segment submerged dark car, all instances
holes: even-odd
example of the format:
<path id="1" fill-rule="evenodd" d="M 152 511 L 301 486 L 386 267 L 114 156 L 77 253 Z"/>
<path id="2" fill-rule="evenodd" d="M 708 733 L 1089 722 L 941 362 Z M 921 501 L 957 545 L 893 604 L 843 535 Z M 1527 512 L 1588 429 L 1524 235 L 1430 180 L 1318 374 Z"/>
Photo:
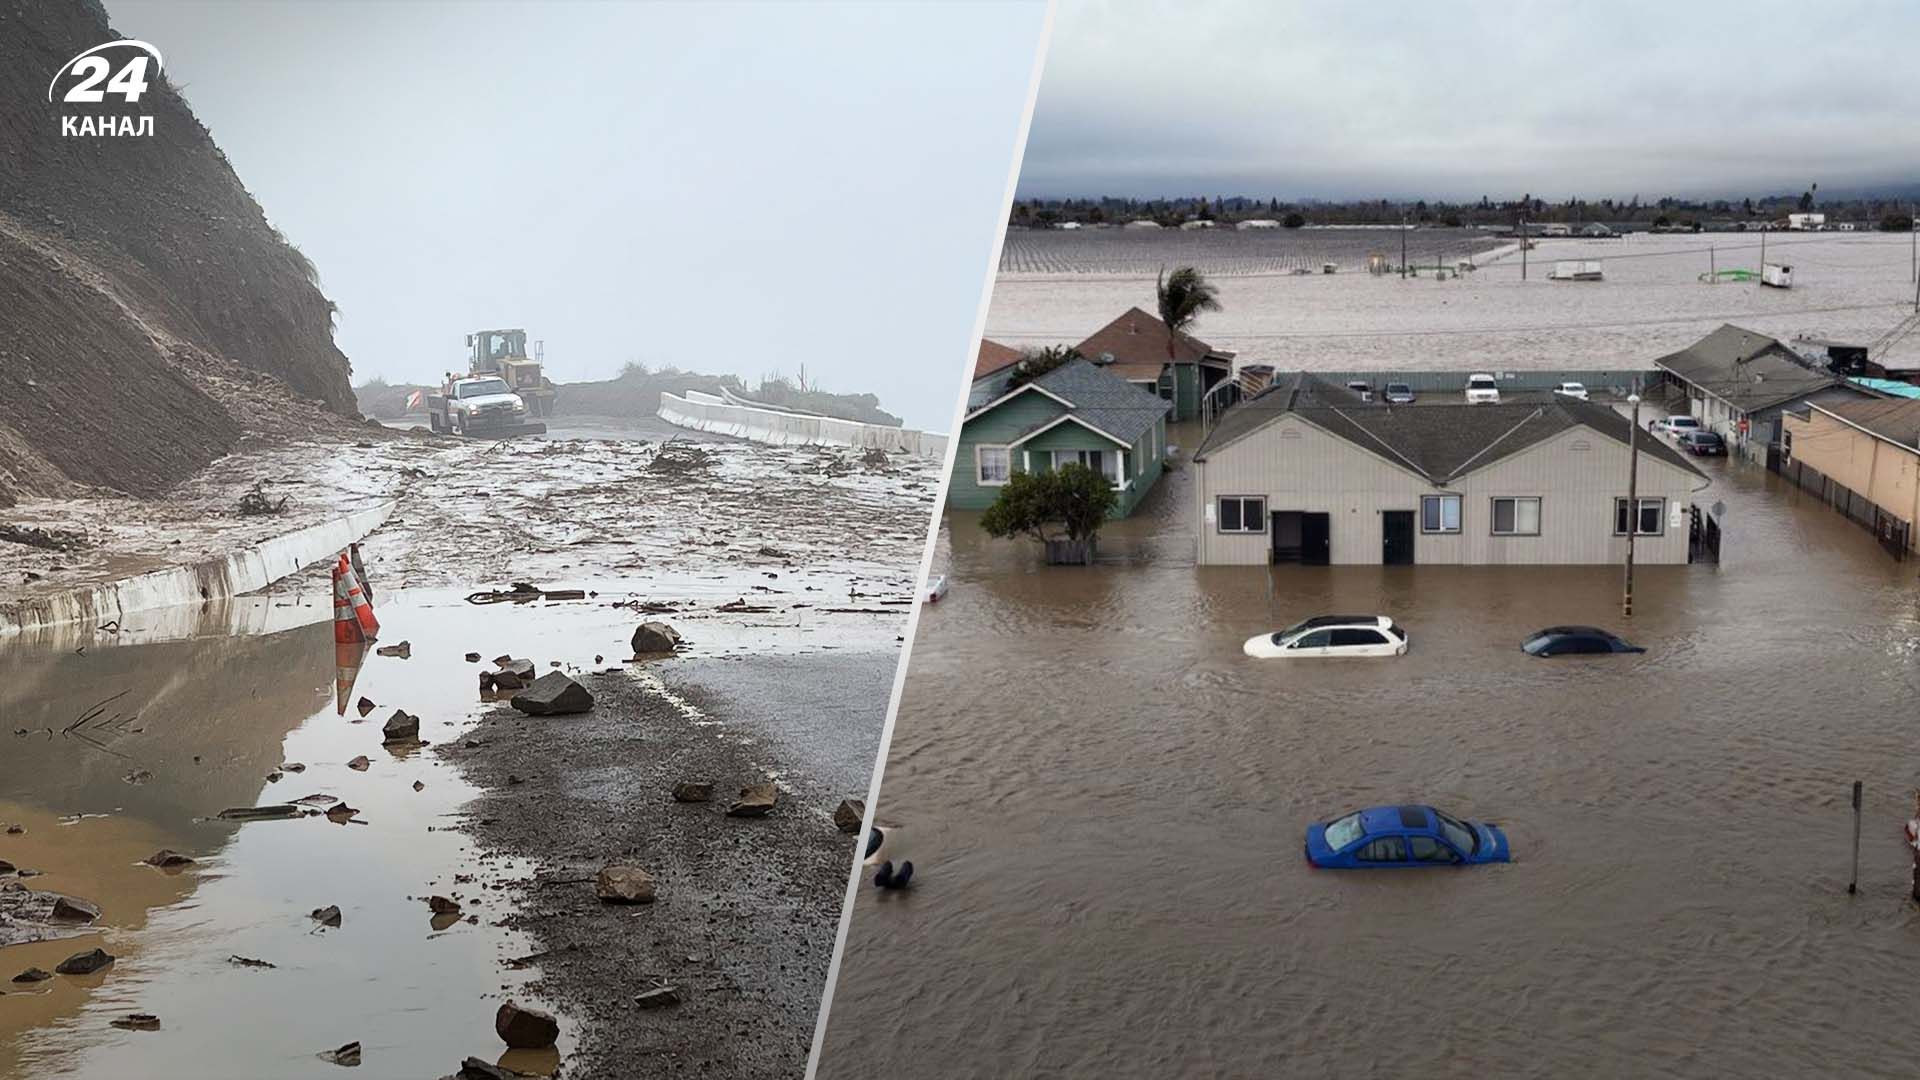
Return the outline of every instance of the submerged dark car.
<path id="1" fill-rule="evenodd" d="M 1588 626 L 1557 626 L 1542 629 L 1529 637 L 1520 647 L 1530 655 L 1544 657 L 1568 655 L 1614 653 L 1644 653 L 1646 649 L 1626 642 L 1607 630 Z"/>
<path id="2" fill-rule="evenodd" d="M 1714 432 L 1701 430 L 1695 430 L 1678 436 L 1678 445 L 1689 453 L 1699 456 L 1724 456 L 1727 452 L 1726 444 L 1722 436 Z"/>

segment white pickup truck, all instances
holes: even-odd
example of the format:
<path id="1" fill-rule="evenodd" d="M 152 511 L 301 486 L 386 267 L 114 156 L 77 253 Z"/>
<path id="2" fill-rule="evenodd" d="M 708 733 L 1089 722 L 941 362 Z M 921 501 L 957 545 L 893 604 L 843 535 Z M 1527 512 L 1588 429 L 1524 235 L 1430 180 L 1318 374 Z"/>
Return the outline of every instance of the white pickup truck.
<path id="1" fill-rule="evenodd" d="M 430 425 L 435 432 L 450 432 L 463 435 L 501 434 L 508 435 L 544 433 L 545 425 L 539 422 L 529 422 L 527 404 L 498 376 L 476 376 L 451 380 L 442 393 L 428 397 Z"/>

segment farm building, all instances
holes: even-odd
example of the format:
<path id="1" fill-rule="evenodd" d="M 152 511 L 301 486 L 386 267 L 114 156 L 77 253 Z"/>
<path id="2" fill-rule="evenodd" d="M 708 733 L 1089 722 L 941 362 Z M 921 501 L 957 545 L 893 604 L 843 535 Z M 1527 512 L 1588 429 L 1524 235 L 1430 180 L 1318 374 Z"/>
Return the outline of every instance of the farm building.
<path id="1" fill-rule="evenodd" d="M 998 394 L 969 412 L 962 423 L 947 502 L 957 509 L 976 510 L 990 506 L 1013 471 L 1044 472 L 1071 460 L 1107 475 L 1121 494 L 1116 516 L 1128 515 L 1161 476 L 1166 459 L 1168 401 L 1082 357 L 1030 380 L 1013 385 L 1011 365 L 975 384 L 976 392 L 998 378 Z"/>
<path id="2" fill-rule="evenodd" d="M 1689 347 L 1654 361 L 1670 398 L 1665 407 L 1692 415 L 1705 427 L 1724 436 L 1732 453 L 1744 454 L 1749 460 L 1777 462 L 1780 445 L 1779 418 L 1783 412 L 1803 413 L 1808 405 L 1869 398 L 1875 395 L 1833 373 L 1813 367 L 1788 345 L 1761 333 L 1726 324 Z M 1650 387 L 1649 400 L 1657 398 L 1662 386 Z"/>
<path id="3" fill-rule="evenodd" d="M 1352 394 L 1308 374 L 1282 376 L 1271 389 L 1226 412 L 1193 458 L 1200 565 L 1296 562 L 1311 564 L 1607 564 L 1623 560 L 1630 517 L 1635 528 L 1635 559 L 1648 563 L 1685 563 L 1690 559 L 1694 497 L 1709 481 L 1676 450 L 1651 436 L 1638 436 L 1637 511 L 1628 509 L 1631 422 L 1609 407 L 1563 398 L 1535 404 L 1420 404 L 1398 407 L 1357 401 Z"/>
<path id="4" fill-rule="evenodd" d="M 1202 399 L 1209 390 L 1231 377 L 1234 352 L 1217 349 L 1187 333 L 1176 334 L 1169 350 L 1169 333 L 1163 321 L 1135 306 L 1075 346 L 1078 352 L 1120 378 L 1138 385 L 1172 403 L 1172 420 L 1178 422 L 1200 416 Z"/>

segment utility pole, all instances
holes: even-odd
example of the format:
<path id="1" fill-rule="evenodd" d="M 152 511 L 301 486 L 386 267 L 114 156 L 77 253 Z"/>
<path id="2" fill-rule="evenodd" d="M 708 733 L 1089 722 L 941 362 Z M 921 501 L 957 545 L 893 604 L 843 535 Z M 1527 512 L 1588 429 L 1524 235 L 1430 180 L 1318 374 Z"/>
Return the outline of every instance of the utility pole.
<path id="1" fill-rule="evenodd" d="M 1760 267 L 1762 276 L 1764 281 L 1764 273 L 1766 264 L 1765 259 L 1765 250 L 1768 228 L 1763 225 L 1760 252 Z"/>
<path id="2" fill-rule="evenodd" d="M 1523 282 L 1527 280 L 1527 249 L 1528 245 L 1526 233 L 1526 219 L 1524 215 L 1519 219 L 1520 235 L 1520 245 L 1522 256 L 1522 278 Z"/>
<path id="3" fill-rule="evenodd" d="M 1714 246 L 1710 245 L 1710 271 L 1709 284 L 1717 284 L 1717 260 Z"/>
<path id="4" fill-rule="evenodd" d="M 1407 246 L 1406 217 L 1403 210 L 1401 225 L 1401 245 L 1400 276 L 1404 281 L 1407 271 Z"/>
<path id="5" fill-rule="evenodd" d="M 1911 280 L 1920 283 L 1920 230 L 1915 230 L 1915 205 L 1910 202 L 1909 224 L 1910 238 L 1910 246 L 1912 250 L 1912 261 Z"/>
<path id="6" fill-rule="evenodd" d="M 1630 446 L 1629 491 L 1627 502 L 1627 544 L 1625 564 L 1623 607 L 1623 617 L 1631 618 L 1633 611 L 1634 536 L 1638 532 L 1639 510 L 1637 500 L 1637 477 L 1638 435 L 1640 428 L 1640 396 L 1636 393 L 1630 395 L 1628 400 L 1632 407 L 1632 418 L 1629 442 Z"/>

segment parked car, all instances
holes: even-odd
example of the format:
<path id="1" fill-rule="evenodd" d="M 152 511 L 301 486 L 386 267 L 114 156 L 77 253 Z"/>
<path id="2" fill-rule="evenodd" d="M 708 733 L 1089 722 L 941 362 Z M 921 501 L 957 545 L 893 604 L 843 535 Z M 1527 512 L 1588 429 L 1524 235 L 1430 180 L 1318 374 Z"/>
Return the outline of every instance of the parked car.
<path id="1" fill-rule="evenodd" d="M 1498 825 L 1460 819 L 1426 805 L 1374 806 L 1325 822 L 1307 826 L 1304 852 L 1312 866 L 1329 869 L 1401 868 L 1473 865 L 1511 861 L 1510 842 Z"/>
<path id="2" fill-rule="evenodd" d="M 1411 404 L 1417 399 L 1409 383 L 1391 382 L 1386 384 L 1383 395 L 1385 401 L 1390 404 Z"/>
<path id="3" fill-rule="evenodd" d="M 1466 402 L 1470 404 L 1497 403 L 1501 400 L 1497 382 L 1493 375 L 1486 373 L 1474 373 L 1469 376 L 1465 389 Z"/>
<path id="4" fill-rule="evenodd" d="M 1698 419 L 1690 415 L 1670 415 L 1650 422 L 1650 429 L 1656 433 L 1676 438 L 1685 433 L 1702 429 Z"/>
<path id="5" fill-rule="evenodd" d="M 1728 450 L 1722 436 L 1714 432 L 1703 430 L 1695 430 L 1683 434 L 1678 437 L 1679 446 L 1692 454 L 1699 456 L 1725 456 Z"/>
<path id="6" fill-rule="evenodd" d="M 1371 386 L 1368 382 L 1355 380 L 1346 383 L 1346 387 L 1358 395 L 1362 401 L 1371 402 L 1373 393 Z"/>
<path id="7" fill-rule="evenodd" d="M 1386 616 L 1368 615 L 1329 615 L 1309 618 L 1275 633 L 1258 635 L 1244 642 L 1243 651 L 1250 657 L 1287 659 L 1398 656 L 1408 651 L 1407 633 Z"/>
<path id="8" fill-rule="evenodd" d="M 1555 395 L 1568 397 L 1583 401 L 1589 401 L 1589 393 L 1582 383 L 1574 381 L 1563 381 L 1556 386 L 1553 391 Z"/>
<path id="9" fill-rule="evenodd" d="M 1539 630 L 1522 643 L 1522 649 L 1530 655 L 1541 657 L 1568 655 L 1614 653 L 1645 653 L 1645 649 L 1627 642 L 1606 630 L 1589 626 L 1555 626 Z"/>

